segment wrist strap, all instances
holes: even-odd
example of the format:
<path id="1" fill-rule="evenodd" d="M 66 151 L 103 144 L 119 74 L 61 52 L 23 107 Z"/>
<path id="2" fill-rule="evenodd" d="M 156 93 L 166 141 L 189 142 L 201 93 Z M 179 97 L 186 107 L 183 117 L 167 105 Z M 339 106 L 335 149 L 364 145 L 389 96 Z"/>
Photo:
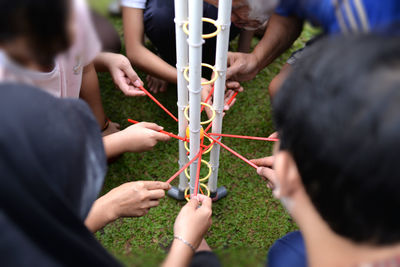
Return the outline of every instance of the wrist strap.
<path id="1" fill-rule="evenodd" d="M 174 239 L 178 239 L 179 240 L 189 247 L 190 247 L 195 254 L 196 250 L 193 245 L 181 237 L 179 236 L 174 236 Z"/>

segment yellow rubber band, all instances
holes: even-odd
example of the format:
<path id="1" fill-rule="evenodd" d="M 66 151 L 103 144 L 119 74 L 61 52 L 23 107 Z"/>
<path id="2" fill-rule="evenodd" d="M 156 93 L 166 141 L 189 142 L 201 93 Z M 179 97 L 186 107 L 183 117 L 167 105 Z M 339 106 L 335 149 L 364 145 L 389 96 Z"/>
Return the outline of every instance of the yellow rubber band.
<path id="1" fill-rule="evenodd" d="M 206 121 L 200 122 L 201 125 L 207 124 L 211 122 L 212 122 L 216 115 L 216 113 L 214 109 L 211 105 L 207 104 L 208 103 L 201 102 L 201 105 L 204 106 L 205 106 L 211 109 L 212 113 L 212 115 L 210 119 Z M 189 106 L 186 106 L 185 110 L 184 111 L 184 115 L 187 120 L 190 121 L 189 117 L 188 116 L 188 112 Z"/>
<path id="2" fill-rule="evenodd" d="M 201 85 L 208 85 L 213 83 L 217 80 L 218 76 L 218 71 L 212 65 L 205 63 L 201 63 L 201 66 L 209 68 L 212 70 L 214 75 L 213 75 L 212 79 L 206 82 L 202 82 Z M 185 78 L 188 83 L 189 81 L 189 77 L 188 75 L 189 67 L 186 67 L 184 70 L 184 78 Z"/>
<path id="3" fill-rule="evenodd" d="M 205 164 L 208 168 L 209 170 L 208 174 L 204 177 L 198 180 L 201 182 L 206 181 L 211 175 L 212 170 L 210 164 L 206 161 L 202 159 L 201 162 Z M 184 172 L 189 181 L 190 180 L 190 176 L 188 172 L 188 168 L 186 168 Z"/>
<path id="4" fill-rule="evenodd" d="M 206 185 L 202 183 L 199 183 L 201 187 L 202 186 L 207 192 L 207 196 L 210 197 L 210 191 Z M 187 187 L 184 192 L 185 199 L 189 202 L 190 200 L 189 196 L 187 194 L 189 190 L 189 187 Z"/>
<path id="5" fill-rule="evenodd" d="M 204 39 L 212 38 L 216 36 L 221 30 L 221 25 L 218 25 L 216 21 L 212 19 L 208 18 L 202 18 L 203 23 L 204 22 L 207 22 L 213 24 L 216 28 L 217 29 L 213 32 L 208 34 L 203 34 L 202 37 Z M 183 25 L 183 30 L 186 35 L 189 35 L 188 25 L 189 23 L 187 20 Z"/>
<path id="6" fill-rule="evenodd" d="M 214 145 L 213 143 L 207 150 L 203 152 L 203 156 L 205 154 L 208 154 L 212 149 Z M 190 150 L 188 146 L 188 142 L 185 141 L 184 144 L 184 146 L 187 152 L 190 152 Z M 210 142 L 211 143 L 213 142 L 210 138 L 206 136 L 206 137 Z"/>

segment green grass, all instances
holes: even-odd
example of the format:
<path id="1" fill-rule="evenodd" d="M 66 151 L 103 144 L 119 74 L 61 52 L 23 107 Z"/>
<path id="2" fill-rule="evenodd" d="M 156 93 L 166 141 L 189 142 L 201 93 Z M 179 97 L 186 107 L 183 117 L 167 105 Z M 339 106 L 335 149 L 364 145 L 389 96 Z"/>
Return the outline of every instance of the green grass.
<path id="1" fill-rule="evenodd" d="M 273 198 L 265 183 L 252 168 L 225 150 L 222 150 L 219 174 L 219 185 L 224 185 L 229 191 L 228 196 L 213 205 L 213 224 L 205 239 L 218 255 L 224 266 L 263 266 L 268 249 L 276 239 L 297 228 L 278 200 Z M 95 234 L 102 244 L 127 266 L 157 266 L 165 257 L 173 235 L 173 223 L 180 209 L 186 202 L 179 202 L 167 197 L 161 201 L 159 207 L 152 209 L 145 217 L 120 219 Z M 295 43 L 294 47 L 261 72 L 251 81 L 242 84 L 246 91 L 238 95 L 236 104 L 227 114 L 224 119 L 223 132 L 229 133 L 258 136 L 267 136 L 274 131 L 271 119 L 271 111 L 267 88 L 269 83 L 294 49 L 301 47 L 316 31 L 307 26 L 300 39 Z M 174 139 L 167 143 L 161 143 L 152 151 L 139 154 L 125 154 L 110 166 L 102 194 L 125 182 L 143 180 L 156 180 L 165 181 L 178 170 L 178 143 Z M 144 97 L 133 98 L 125 97 L 120 91 L 116 90 L 108 74 L 100 74 L 103 103 L 107 114 L 112 120 L 121 123 L 122 127 L 128 126 L 127 118 L 143 121 L 155 122 L 165 127 L 168 131 L 177 132 L 177 123 L 167 115 L 149 99 Z M 224 143 L 248 158 L 255 158 L 271 155 L 272 144 L 267 142 L 224 138 Z M 156 96 L 168 109 L 176 113 L 176 88 L 171 86 L 167 92 Z M 104 14 L 109 0 L 92 0 L 91 5 Z M 110 19 L 122 36 L 122 24 L 120 18 Z M 145 74 L 138 72 L 144 81 Z M 257 40 L 253 39 L 253 46 Z"/>

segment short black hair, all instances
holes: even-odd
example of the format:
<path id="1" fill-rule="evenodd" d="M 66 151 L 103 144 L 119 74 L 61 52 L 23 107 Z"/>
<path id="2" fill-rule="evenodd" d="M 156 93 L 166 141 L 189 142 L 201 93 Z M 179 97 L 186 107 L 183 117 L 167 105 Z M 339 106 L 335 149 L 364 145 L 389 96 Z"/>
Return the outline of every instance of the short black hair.
<path id="1" fill-rule="evenodd" d="M 28 40 L 36 61 L 40 64 L 52 64 L 56 55 L 69 47 L 70 43 L 67 25 L 71 10 L 70 0 L 11 0 L 9 1 L 0 1 L 0 44 L 4 44 L 12 41 L 20 37 L 24 37 Z"/>
<path id="2" fill-rule="evenodd" d="M 283 85 L 273 102 L 274 119 L 281 141 L 280 149 L 289 151 L 293 156 L 298 168 L 307 193 L 322 217 L 336 233 L 357 242 L 376 245 L 393 244 L 400 241 L 399 212 L 400 200 L 400 37 L 365 35 L 354 37 L 339 37 L 322 40 L 314 44 L 294 68 L 292 73 Z"/>

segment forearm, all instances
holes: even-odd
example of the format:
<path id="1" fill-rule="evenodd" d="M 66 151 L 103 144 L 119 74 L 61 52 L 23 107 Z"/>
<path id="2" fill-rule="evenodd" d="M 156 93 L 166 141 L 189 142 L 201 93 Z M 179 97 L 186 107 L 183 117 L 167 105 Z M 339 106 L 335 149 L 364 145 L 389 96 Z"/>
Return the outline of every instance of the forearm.
<path id="1" fill-rule="evenodd" d="M 88 229 L 93 233 L 94 233 L 99 230 L 106 226 L 107 224 L 115 220 L 116 218 L 117 217 L 113 214 L 113 210 L 110 206 L 110 203 L 108 203 L 106 197 L 104 196 L 95 201 L 85 221 L 85 224 Z"/>
<path id="2" fill-rule="evenodd" d="M 291 46 L 301 33 L 303 25 L 303 21 L 295 17 L 285 17 L 275 14 L 270 17 L 270 19 L 265 33 L 262 39 L 255 48 L 252 53 L 254 54 L 257 59 L 258 63 L 258 69 L 260 70 L 266 67 L 271 63 Z"/>
<path id="3" fill-rule="evenodd" d="M 155 77 L 159 78 L 168 82 L 176 84 L 177 82 L 177 73 L 176 68 L 170 65 L 158 56 L 153 53 L 142 45 L 137 45 L 133 47 L 127 48 L 127 54 L 128 58 L 134 66 L 147 73 Z"/>
<path id="4" fill-rule="evenodd" d="M 126 148 L 125 144 L 123 140 L 123 136 L 122 131 L 103 137 L 103 142 L 106 155 L 108 159 L 118 156 L 126 152 Z"/>
<path id="5" fill-rule="evenodd" d="M 93 63 L 97 72 L 105 72 L 109 71 L 109 64 L 108 66 L 109 59 L 108 61 L 109 56 L 113 55 L 113 53 L 107 52 L 102 52 L 98 54 L 94 60 Z"/>
<path id="6" fill-rule="evenodd" d="M 162 266 L 165 267 L 185 267 L 189 266 L 189 265 L 194 253 L 187 245 L 182 242 L 178 240 L 174 239 L 170 250 L 167 257 L 164 262 Z"/>

